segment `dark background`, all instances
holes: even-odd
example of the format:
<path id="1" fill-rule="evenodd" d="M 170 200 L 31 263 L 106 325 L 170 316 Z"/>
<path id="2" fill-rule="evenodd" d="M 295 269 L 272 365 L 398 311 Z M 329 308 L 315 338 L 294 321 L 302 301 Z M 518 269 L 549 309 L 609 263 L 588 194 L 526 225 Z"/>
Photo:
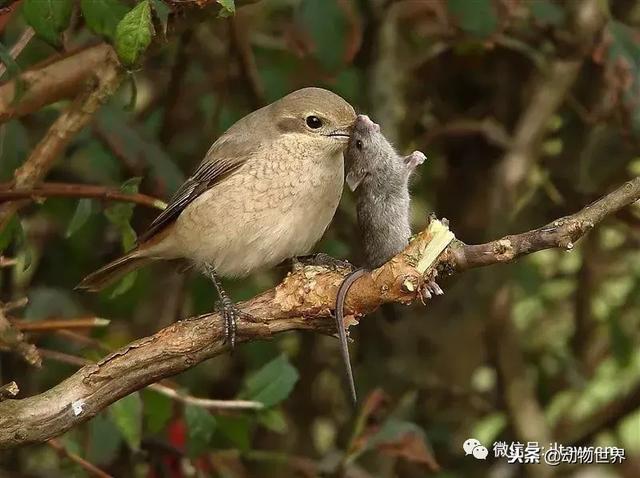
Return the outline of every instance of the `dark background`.
<path id="1" fill-rule="evenodd" d="M 458 239 L 472 244 L 531 229 L 575 211 L 640 173 L 640 1 L 462 0 L 436 1 L 263 0 L 239 9 L 233 18 L 218 18 L 212 5 L 189 8 L 167 1 L 170 12 L 166 37 L 160 12 L 153 13 L 156 35 L 142 62 L 115 96 L 72 143 L 46 180 L 118 186 L 138 176 L 140 193 L 166 199 L 199 162 L 214 139 L 239 118 L 297 88 L 311 85 L 329 88 L 372 117 L 403 154 L 419 149 L 429 157 L 412 185 L 413 230 L 424 228 L 429 212 L 448 218 Z M 271 360 L 274 385 L 273 405 L 263 412 L 207 412 L 147 390 L 130 397 L 59 439 L 63 446 L 115 476 L 220 476 L 224 477 L 315 476 L 346 461 L 347 476 L 413 477 L 520 476 L 640 476 L 640 254 L 640 212 L 635 205 L 608 219 L 570 251 L 542 251 L 511 264 L 470 271 L 439 282 L 447 294 L 423 306 L 395 307 L 395 320 L 373 313 L 351 330 L 351 350 L 362 406 L 353 413 L 344 383 L 337 339 L 309 333 L 287 333 L 272 341 L 241 344 L 234 355 L 219 356 L 173 379 L 186 393 L 213 399 L 250 398 L 248 379 Z M 39 347 L 96 360 L 111 349 L 152 333 L 176 320 L 211 310 L 215 296 L 209 281 L 193 273 L 181 274 L 168 264 L 151 266 L 115 289 L 93 296 L 72 290 L 82 277 L 121 253 L 132 239 L 131 228 L 141 233 L 157 212 L 152 209 L 73 199 L 52 199 L 24 208 L 19 215 L 24 238 L 3 236 L 4 256 L 19 258 L 19 265 L 1 269 L 0 298 L 6 301 L 29 296 L 29 306 L 8 315 L 29 320 L 87 317 L 109 318 L 109 326 L 76 333 L 97 343 L 52 332 L 29 336 Z M 489 447 L 494 441 L 624 446 L 627 459 L 622 465 L 507 466 L 505 459 L 480 461 L 464 454 L 461 443 L 473 436 Z M 60 111 L 64 101 L 0 125 L 0 182 L 9 180 Z M 88 472 L 46 444 L 0 453 L 0 476 L 86 476 Z M 0 352 L 0 384 L 16 379 L 24 396 L 40 393 L 70 375 L 78 367 L 45 357 L 43 369 L 32 368 L 13 354 Z M 346 192 L 337 215 L 317 250 L 360 263 L 353 197 Z M 263 272 L 226 285 L 235 300 L 247 299 L 277 283 L 285 269 Z M 60 47 L 66 50 L 98 42 L 76 10 Z M 59 51 L 36 36 L 17 60 L 25 69 Z M 5 27 L 1 41 L 10 48 L 27 26 L 20 12 Z M 138 2 L 112 0 L 125 12 Z"/>

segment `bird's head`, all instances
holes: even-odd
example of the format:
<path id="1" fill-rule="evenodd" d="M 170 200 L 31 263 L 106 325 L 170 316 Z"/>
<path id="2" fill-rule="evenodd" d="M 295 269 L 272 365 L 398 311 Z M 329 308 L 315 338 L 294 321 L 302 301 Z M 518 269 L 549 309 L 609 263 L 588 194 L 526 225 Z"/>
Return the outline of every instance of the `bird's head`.
<path id="1" fill-rule="evenodd" d="M 295 135 L 307 146 L 319 152 L 334 153 L 345 150 L 349 140 L 352 127 L 356 118 L 356 114 L 352 106 L 341 97 L 325 89 L 311 87 L 298 90 L 282 98 L 270 105 L 276 126 L 281 133 Z"/>

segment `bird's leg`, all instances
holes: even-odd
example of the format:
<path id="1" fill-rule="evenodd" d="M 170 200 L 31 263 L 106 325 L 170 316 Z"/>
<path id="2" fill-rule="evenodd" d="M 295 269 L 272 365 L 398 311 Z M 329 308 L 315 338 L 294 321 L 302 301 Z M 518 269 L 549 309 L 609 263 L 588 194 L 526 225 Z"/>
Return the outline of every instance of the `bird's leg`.
<path id="1" fill-rule="evenodd" d="M 254 320 L 253 316 L 240 310 L 232 300 L 222 286 L 221 281 L 213 267 L 209 265 L 205 265 L 205 273 L 210 278 L 214 285 L 218 294 L 220 300 L 219 305 L 220 312 L 222 313 L 225 323 L 225 340 L 230 346 L 232 350 L 235 348 L 235 344 L 237 327 L 237 319 L 240 317 L 246 318 L 250 320 Z"/>

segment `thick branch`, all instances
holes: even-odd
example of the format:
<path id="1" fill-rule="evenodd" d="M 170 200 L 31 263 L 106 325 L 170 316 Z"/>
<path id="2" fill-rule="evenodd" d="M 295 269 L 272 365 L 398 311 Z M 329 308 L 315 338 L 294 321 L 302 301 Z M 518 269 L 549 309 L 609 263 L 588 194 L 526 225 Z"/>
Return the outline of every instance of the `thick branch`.
<path id="1" fill-rule="evenodd" d="M 31 69 L 20 75 L 21 79 L 25 85 L 25 93 L 15 102 L 16 80 L 12 80 L 0 86 L 0 124 L 12 118 L 22 116 L 38 110 L 44 106 L 63 99 L 75 96 L 81 88 L 84 82 L 102 68 L 105 63 L 115 60 L 115 53 L 109 45 L 103 44 L 72 53 Z"/>
<path id="2" fill-rule="evenodd" d="M 151 336 L 136 341 L 106 357 L 96 364 L 85 366 L 66 380 L 49 390 L 33 397 L 0 403 L 0 448 L 46 441 L 87 420 L 118 399 L 159 380 L 184 371 L 207 359 L 226 351 L 224 323 L 217 313 L 179 321 Z M 367 314 L 385 302 L 409 303 L 415 299 L 434 267 L 446 272 L 455 273 L 474 267 L 509 261 L 528 253 L 555 247 L 566 248 L 605 217 L 640 198 L 640 176 L 576 214 L 555 221 L 548 226 L 481 245 L 466 245 L 460 242 L 449 243 L 451 234 L 437 221 L 416 236 L 405 250 L 380 268 L 365 275 L 353 285 L 345 307 L 349 314 Z M 241 309 L 260 319 L 258 323 L 240 319 L 238 326 L 239 341 L 246 341 L 266 338 L 283 331 L 305 329 L 328 333 L 334 330 L 332 314 L 337 290 L 347 271 L 341 270 L 334 271 L 312 266 L 294 270 L 281 284 L 242 304 Z M 354 322 L 354 315 L 347 318 Z"/>
<path id="3" fill-rule="evenodd" d="M 166 207 L 166 203 L 161 200 L 139 193 L 133 194 L 125 193 L 120 190 L 103 186 L 67 183 L 55 183 L 51 182 L 41 184 L 34 188 L 17 190 L 13 189 L 11 184 L 0 184 L 0 203 L 18 200 L 37 200 L 42 198 L 57 197 L 80 198 L 87 198 L 105 200 L 130 202 L 152 208 L 163 209 Z"/>

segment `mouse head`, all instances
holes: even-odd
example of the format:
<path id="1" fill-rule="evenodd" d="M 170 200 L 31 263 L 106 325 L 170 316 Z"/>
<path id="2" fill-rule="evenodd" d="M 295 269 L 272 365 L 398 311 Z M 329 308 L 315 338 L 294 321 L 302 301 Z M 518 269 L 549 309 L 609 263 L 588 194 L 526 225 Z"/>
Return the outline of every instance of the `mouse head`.
<path id="1" fill-rule="evenodd" d="M 346 181 L 351 190 L 355 191 L 364 178 L 375 170 L 385 168 L 384 164 L 390 152 L 395 154 L 391 146 L 381 133 L 379 125 L 375 123 L 366 115 L 358 115 L 353 126 L 351 137 L 346 153 L 348 172 L 347 170 Z"/>

